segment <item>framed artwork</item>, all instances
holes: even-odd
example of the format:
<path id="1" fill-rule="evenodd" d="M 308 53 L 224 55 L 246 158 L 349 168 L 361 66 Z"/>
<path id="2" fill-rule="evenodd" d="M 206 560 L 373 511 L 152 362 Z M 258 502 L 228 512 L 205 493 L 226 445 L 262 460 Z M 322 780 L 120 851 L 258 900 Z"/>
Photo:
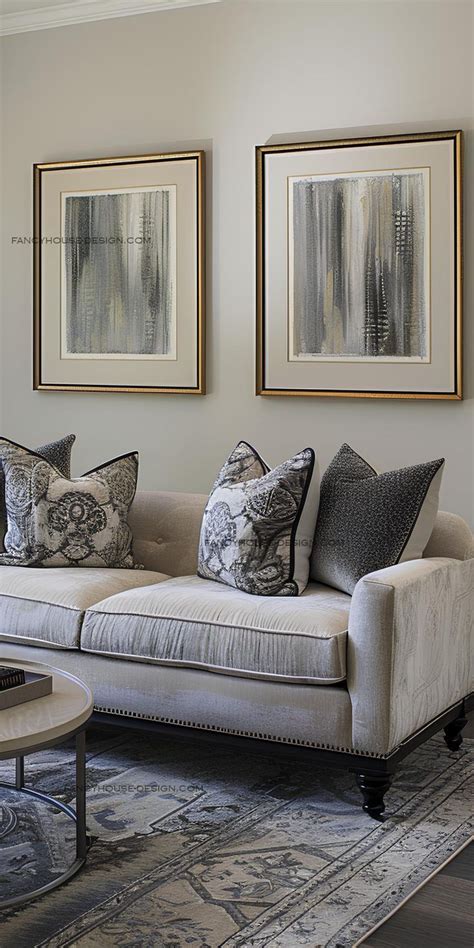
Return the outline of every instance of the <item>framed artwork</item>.
<path id="1" fill-rule="evenodd" d="M 35 390 L 203 394 L 205 390 L 204 331 L 204 151 L 40 164 L 34 164 L 34 386 Z"/>
<path id="2" fill-rule="evenodd" d="M 256 154 L 257 218 L 257 394 L 450 399 L 462 398 L 461 329 L 462 230 L 461 225 L 461 131 L 442 132 L 257 147 Z"/>

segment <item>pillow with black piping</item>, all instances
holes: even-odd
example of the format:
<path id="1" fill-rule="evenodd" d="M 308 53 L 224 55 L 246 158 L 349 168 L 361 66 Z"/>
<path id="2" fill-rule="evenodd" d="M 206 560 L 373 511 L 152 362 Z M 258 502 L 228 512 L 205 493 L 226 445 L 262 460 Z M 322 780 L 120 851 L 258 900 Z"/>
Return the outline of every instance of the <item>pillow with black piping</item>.
<path id="1" fill-rule="evenodd" d="M 39 454 L 4 438 L 0 438 L 0 455 L 5 477 L 5 497 L 7 516 L 7 531 L 4 538 L 4 553 L 0 555 L 0 565 L 10 565 L 44 567 L 94 567 L 127 568 L 135 567 L 132 551 L 132 534 L 128 522 L 128 513 L 136 491 L 138 471 L 138 454 L 134 452 L 114 459 L 78 478 L 66 478 L 58 468 Z"/>
<path id="2" fill-rule="evenodd" d="M 35 453 L 41 456 L 52 464 L 66 477 L 70 478 L 70 467 L 72 447 L 76 439 L 76 435 L 71 434 L 62 438 L 34 449 Z M 6 513 L 5 508 L 5 482 L 2 464 L 0 459 L 0 521 L 4 521 Z"/>
<path id="3" fill-rule="evenodd" d="M 421 558 L 432 532 L 438 509 L 440 485 L 445 461 L 440 459 L 380 474 L 348 445 L 344 443 L 322 477 L 320 503 L 311 560 L 311 579 L 352 594 L 358 580 L 369 573 L 409 560 Z"/>
<path id="4" fill-rule="evenodd" d="M 254 449 L 245 442 L 240 442 L 224 464 L 214 484 L 204 513 L 200 536 L 198 576 L 226 584 L 254 595 L 295 596 L 303 592 L 308 582 L 310 554 L 319 501 L 319 471 L 314 451 L 310 447 L 271 470 Z"/>

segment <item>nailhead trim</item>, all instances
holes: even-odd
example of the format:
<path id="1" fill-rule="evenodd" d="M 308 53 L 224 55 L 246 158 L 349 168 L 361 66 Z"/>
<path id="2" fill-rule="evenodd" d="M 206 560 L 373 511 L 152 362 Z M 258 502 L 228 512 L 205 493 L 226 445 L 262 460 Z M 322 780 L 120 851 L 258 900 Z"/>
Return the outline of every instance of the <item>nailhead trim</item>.
<path id="1" fill-rule="evenodd" d="M 353 749 L 322 743 L 282 737 L 259 732 L 253 732 L 236 729 L 227 728 L 217 725 L 212 725 L 177 719 L 116 708 L 108 708 L 95 705 L 94 710 L 102 713 L 123 716 L 140 720 L 145 720 L 220 733 L 224 733 L 259 740 L 265 740 L 273 742 L 314 748 L 366 757 L 384 759 L 389 755 L 372 752 L 363 752 Z"/>

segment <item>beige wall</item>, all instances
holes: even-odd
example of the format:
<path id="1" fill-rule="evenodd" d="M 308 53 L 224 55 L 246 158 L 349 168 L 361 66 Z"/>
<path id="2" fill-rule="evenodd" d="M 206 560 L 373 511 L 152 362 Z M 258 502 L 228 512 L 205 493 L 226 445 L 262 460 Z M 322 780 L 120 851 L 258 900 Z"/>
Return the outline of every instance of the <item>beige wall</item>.
<path id="1" fill-rule="evenodd" d="M 276 2 L 261 0 L 231 0 L 225 3 L 12 36 L 4 39 L 4 197 L 5 267 L 1 359 L 1 430 L 18 441 L 34 444 L 71 430 L 77 433 L 75 473 L 131 448 L 141 449 L 141 487 L 206 490 L 224 456 L 239 438 L 251 440 L 272 463 L 309 444 L 319 449 L 323 467 L 345 439 L 383 470 L 444 455 L 448 458 L 441 504 L 473 521 L 473 289 L 472 260 L 474 205 L 472 176 L 466 183 L 466 398 L 464 402 L 444 402 L 284 398 L 265 399 L 254 397 L 254 187 L 253 148 L 256 143 L 331 135 L 331 131 L 372 132 L 459 127 L 466 128 L 466 163 L 472 167 L 473 147 L 472 4 L 461 2 Z M 141 153 L 205 144 L 209 152 L 209 284 L 208 397 L 34 393 L 31 389 L 31 248 L 11 247 L 10 236 L 31 233 L 32 194 L 31 165 L 36 161 Z"/>

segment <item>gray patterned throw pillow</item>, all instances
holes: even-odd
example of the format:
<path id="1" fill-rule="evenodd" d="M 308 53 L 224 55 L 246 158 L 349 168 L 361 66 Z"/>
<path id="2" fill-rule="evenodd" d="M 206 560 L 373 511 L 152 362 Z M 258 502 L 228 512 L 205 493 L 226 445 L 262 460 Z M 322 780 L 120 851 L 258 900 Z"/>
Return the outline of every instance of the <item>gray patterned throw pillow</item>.
<path id="1" fill-rule="evenodd" d="M 241 483 L 261 477 L 269 472 L 270 468 L 251 445 L 244 441 L 240 441 L 237 445 L 228 458 L 221 469 L 214 483 L 212 490 L 213 491 L 218 487 L 226 487 Z"/>
<path id="2" fill-rule="evenodd" d="M 76 439 L 74 433 L 55 441 L 44 445 L 38 448 L 34 449 L 35 453 L 40 455 L 52 464 L 66 477 L 70 478 L 70 464 L 72 447 Z M 0 521 L 4 522 L 6 513 L 5 508 L 5 483 L 2 463 L 0 459 Z"/>
<path id="3" fill-rule="evenodd" d="M 226 584 L 255 595 L 296 596 L 308 585 L 309 559 L 319 503 L 319 473 L 314 451 L 309 447 L 271 471 L 251 445 L 241 441 L 225 463 L 214 484 L 204 514 L 200 539 L 198 576 Z"/>
<path id="4" fill-rule="evenodd" d="M 7 532 L 4 539 L 5 552 L 0 555 L 0 565 L 48 567 L 97 567 L 130 568 L 135 566 L 132 553 L 132 536 L 128 521 L 128 512 L 136 491 L 138 468 L 138 456 L 135 452 L 115 459 L 76 479 L 66 478 L 59 469 L 38 454 L 5 439 L 0 439 L 0 454 L 5 476 L 5 494 L 7 514 Z"/>
<path id="5" fill-rule="evenodd" d="M 311 578 L 351 594 L 357 582 L 366 574 L 409 560 L 421 557 L 432 532 L 438 509 L 439 491 L 444 465 L 444 458 L 391 472 L 379 474 L 348 445 L 344 443 L 321 479 L 321 497 L 311 562 Z"/>

